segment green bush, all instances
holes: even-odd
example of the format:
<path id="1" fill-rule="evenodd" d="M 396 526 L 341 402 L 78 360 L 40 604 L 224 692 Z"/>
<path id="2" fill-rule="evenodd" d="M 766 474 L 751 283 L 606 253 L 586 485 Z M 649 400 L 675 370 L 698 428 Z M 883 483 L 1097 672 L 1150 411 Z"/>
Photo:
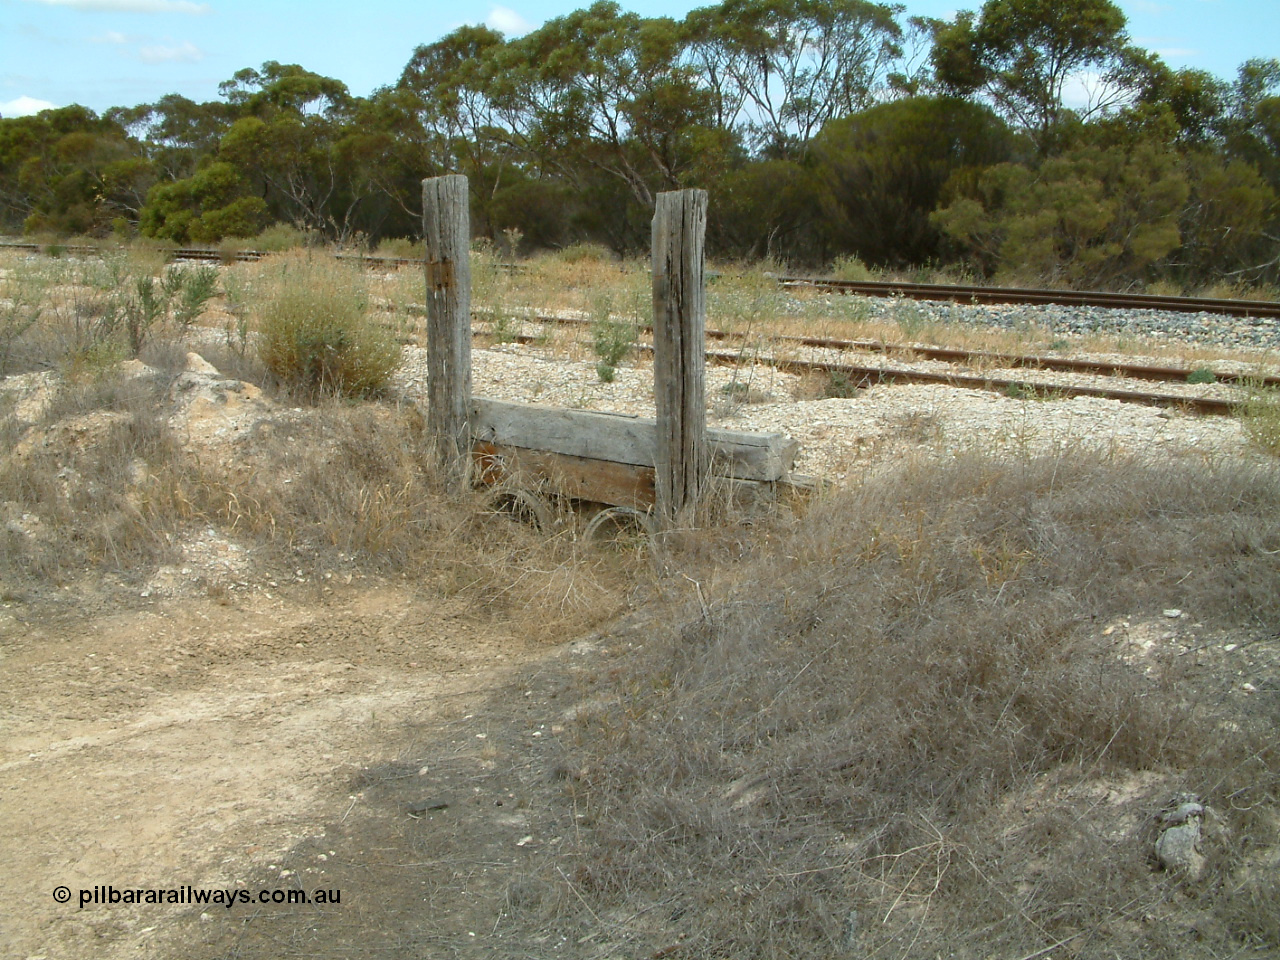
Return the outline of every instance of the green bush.
<path id="1" fill-rule="evenodd" d="M 384 387 L 400 360 L 400 350 L 395 341 L 370 320 L 367 280 L 359 268 L 301 255 L 285 259 L 267 278 L 265 295 L 259 308 L 259 351 L 262 362 L 285 386 L 313 399 L 324 395 L 365 396 Z"/>
<path id="2" fill-rule="evenodd" d="M 875 276 L 863 261 L 855 255 L 850 254 L 837 258 L 833 263 L 829 273 L 832 278 L 837 280 L 859 282 L 874 280 Z"/>
<path id="3" fill-rule="evenodd" d="M 1216 375 L 1212 369 L 1205 367 L 1199 367 L 1190 371 L 1187 377 L 1188 384 L 1211 384 L 1216 382 Z"/>
<path id="4" fill-rule="evenodd" d="M 599 295 L 592 304 L 592 347 L 599 361 L 596 369 L 601 382 L 612 382 L 617 367 L 635 345 L 639 333 L 637 323 L 628 319 L 619 319 L 613 316 L 611 298 Z"/>
<path id="5" fill-rule="evenodd" d="M 250 192 L 249 184 L 231 163 L 215 162 L 199 170 L 188 179 L 155 184 L 148 192 L 146 201 L 140 213 L 140 231 L 144 236 L 170 240 L 177 243 L 217 243 L 225 237 L 248 237 L 258 231 L 267 218 L 266 202 Z"/>

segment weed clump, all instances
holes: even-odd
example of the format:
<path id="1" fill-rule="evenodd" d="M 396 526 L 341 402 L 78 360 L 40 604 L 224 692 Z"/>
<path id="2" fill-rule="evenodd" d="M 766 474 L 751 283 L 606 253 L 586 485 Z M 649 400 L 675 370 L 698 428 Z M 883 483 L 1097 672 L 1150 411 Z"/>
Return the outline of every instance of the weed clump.
<path id="1" fill-rule="evenodd" d="M 1201 366 L 1190 371 L 1187 376 L 1187 384 L 1198 385 L 1211 384 L 1216 382 L 1216 375 L 1211 368 Z"/>
<path id="2" fill-rule="evenodd" d="M 267 278 L 260 306 L 258 350 L 265 367 L 288 388 L 312 399 L 324 395 L 367 396 L 384 387 L 401 360 L 399 345 L 370 320 L 367 281 L 358 268 L 320 261 L 304 256 L 285 259 Z"/>
<path id="3" fill-rule="evenodd" d="M 405 237 L 389 237 L 381 240 L 376 249 L 376 256 L 395 258 L 421 260 L 425 258 L 425 246 L 422 240 L 415 240 Z"/>
<path id="4" fill-rule="evenodd" d="M 858 282 L 870 281 L 875 279 L 875 275 L 860 258 L 855 255 L 851 254 L 839 257 L 833 263 L 829 272 L 832 279 L 843 281 Z"/>
<path id="5" fill-rule="evenodd" d="M 283 252 L 317 244 L 319 239 L 317 235 L 311 232 L 302 230 L 290 224 L 277 223 L 268 227 L 245 244 L 243 248 L 267 252 Z"/>

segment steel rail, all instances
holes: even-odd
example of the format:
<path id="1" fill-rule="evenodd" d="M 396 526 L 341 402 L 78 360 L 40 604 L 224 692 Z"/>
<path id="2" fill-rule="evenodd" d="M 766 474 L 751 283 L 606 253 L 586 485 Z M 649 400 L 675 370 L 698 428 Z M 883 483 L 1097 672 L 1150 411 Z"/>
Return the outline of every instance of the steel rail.
<path id="1" fill-rule="evenodd" d="M 855 389 L 888 383 L 933 384 L 1001 392 L 1012 396 L 1026 398 L 1051 398 L 1092 397 L 1166 408 L 1178 408 L 1211 415 L 1230 415 L 1236 412 L 1239 402 L 1216 398 L 1192 397 L 1082 385 L 1041 384 L 1007 378 L 937 372 L 766 357 L 757 357 L 754 361 L 788 372 L 800 374 L 810 373 L 841 374 Z M 720 364 L 735 364 L 741 361 L 740 355 L 719 351 L 707 351 L 708 360 Z"/>
<path id="2" fill-rule="evenodd" d="M 761 338 L 801 346 L 849 351 L 859 350 L 887 354 L 908 354 L 928 359 L 965 363 L 988 363 L 1002 366 L 1183 384 L 1201 370 L 1097 360 L 1089 360 L 921 346 L 872 340 L 845 340 L 823 337 L 811 337 L 780 334 Z M 1211 371 L 1215 382 L 1273 388 L 1280 387 L 1280 376 Z M 525 319 L 531 322 L 570 326 L 589 326 L 591 321 L 577 318 L 548 315 L 536 315 Z M 706 338 L 720 341 L 745 339 L 744 334 L 710 329 L 705 332 Z M 642 332 L 652 332 L 648 324 L 637 328 Z"/>
<path id="3" fill-rule="evenodd" d="M 258 261 L 266 254 L 260 251 L 249 250 L 237 251 L 222 251 L 205 248 L 170 248 L 162 250 L 170 259 L 215 262 L 222 262 L 233 259 L 239 261 Z M 0 248 L 39 253 L 53 247 L 72 255 L 93 255 L 103 253 L 102 248 L 89 245 L 40 244 L 32 242 L 0 241 Z"/>
<path id="4" fill-rule="evenodd" d="M 795 276 L 777 276 L 775 280 L 784 285 L 807 286 L 849 294 L 883 298 L 890 297 L 984 305 L 1021 304 L 1031 305 L 1046 304 L 1123 309 L 1145 309 L 1175 312 L 1197 312 L 1258 318 L 1280 318 L 1280 303 L 1269 301 L 1181 297 L 1144 294 L 916 283 L 893 281 L 851 281 Z"/>
<path id="5" fill-rule="evenodd" d="M 1085 374 L 1093 374 L 1163 382 L 1188 382 L 1192 376 L 1207 370 L 1212 374 L 1214 382 L 1280 387 L 1280 376 L 1215 371 L 1208 368 L 1188 368 L 1126 363 L 1121 361 L 1087 360 L 1032 354 L 1027 355 L 903 344 L 869 340 L 846 340 L 778 335 L 777 339 L 805 346 L 847 350 L 862 350 L 878 353 L 905 353 L 929 359 L 969 363 L 988 363 L 1001 366 Z"/>
<path id="6" fill-rule="evenodd" d="M 1015 304 L 1048 304 L 1119 309 L 1145 309 L 1176 312 L 1206 313 L 1264 319 L 1280 318 L 1280 302 L 1217 298 L 1194 298 L 1145 294 L 917 283 L 894 281 L 853 281 L 797 276 L 774 276 L 775 281 L 785 285 L 806 286 L 877 298 L 899 298 L 988 305 Z M 239 261 L 257 261 L 267 254 L 254 250 L 226 251 L 204 248 L 181 248 L 170 252 L 174 258 L 217 262 L 232 259 Z M 335 258 L 387 265 L 421 265 L 422 259 L 356 254 L 334 254 Z M 0 241 L 0 246 L 37 252 L 51 245 L 20 241 Z M 72 245 L 61 248 L 70 253 L 99 253 L 98 247 Z M 521 264 L 502 264 L 506 269 L 520 269 Z"/>
<path id="7" fill-rule="evenodd" d="M 1085 385 L 1047 384 L 1009 378 L 887 367 L 753 355 L 749 361 L 800 375 L 809 374 L 840 375 L 855 389 L 890 383 L 929 384 L 1002 392 L 1011 396 L 1025 398 L 1054 398 L 1091 397 L 1165 408 L 1174 408 L 1207 415 L 1231 415 L 1237 412 L 1241 402 L 1207 397 L 1195 397 Z M 741 365 L 745 357 L 741 353 L 709 349 L 705 354 L 707 361 L 719 365 Z M 531 321 L 577 326 L 591 323 L 578 318 L 536 316 L 525 318 Z M 511 334 L 510 340 L 527 345 L 543 342 L 545 337 L 529 334 Z M 653 346 L 646 344 L 635 344 L 640 353 L 652 354 Z M 473 337 L 487 336 L 486 331 L 473 331 Z"/>
<path id="8" fill-rule="evenodd" d="M 756 356 L 752 362 L 799 375 L 815 373 L 844 376 L 853 388 L 862 389 L 881 384 L 903 383 L 944 385 L 968 389 L 981 389 L 1029 399 L 1040 398 L 1092 397 L 1166 408 L 1176 408 L 1209 415 L 1232 415 L 1240 403 L 1216 398 L 1192 397 L 1080 385 L 1051 385 L 1004 378 L 855 365 L 842 363 Z M 706 361 L 720 365 L 739 365 L 743 359 L 740 354 L 726 351 L 706 351 Z M 537 344 L 542 338 L 526 334 L 515 334 L 510 339 L 523 344 Z M 647 344 L 637 344 L 635 349 L 650 355 L 654 348 Z"/>

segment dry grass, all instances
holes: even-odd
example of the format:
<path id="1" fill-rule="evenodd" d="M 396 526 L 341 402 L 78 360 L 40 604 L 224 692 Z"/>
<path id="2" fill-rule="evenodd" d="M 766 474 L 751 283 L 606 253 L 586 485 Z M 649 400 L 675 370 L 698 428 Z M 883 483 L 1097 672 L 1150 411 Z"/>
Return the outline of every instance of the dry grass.
<path id="1" fill-rule="evenodd" d="M 1127 661 L 1100 630 L 1111 619 L 1182 607 L 1207 624 L 1270 630 L 1280 621 L 1280 476 L 1242 468 L 1163 468 L 1076 455 L 996 464 L 976 457 L 927 468 L 908 467 L 822 502 L 787 530 L 757 531 L 756 560 L 708 574 L 679 615 L 661 615 L 638 653 L 591 688 L 591 708 L 578 713 L 566 787 L 581 829 L 548 872 L 543 918 L 568 934 L 608 915 L 614 944 L 678 945 L 681 957 L 1033 956 L 1061 941 L 1081 957 L 1258 956 L 1280 948 L 1274 910 L 1280 896 L 1277 878 L 1247 869 L 1250 852 L 1275 848 L 1280 755 L 1274 694 L 1242 706 L 1180 656 Z M 1156 870 L 1151 861 L 1155 816 L 1178 790 L 1191 790 L 1221 813 L 1225 827 L 1206 842 L 1211 874 L 1196 884 Z"/>
<path id="2" fill-rule="evenodd" d="M 233 448 L 189 448 L 171 422 L 170 385 L 182 367 L 184 352 L 156 344 L 142 358 L 157 368 L 139 377 L 117 365 L 103 365 L 88 379 L 55 378 L 53 400 L 33 425 L 15 417 L 18 394 L 0 393 L 0 582 L 30 599 L 68 598 L 54 589 L 106 580 L 132 597 L 164 566 L 195 567 L 187 583 L 223 592 L 226 573 L 206 571 L 183 555 L 189 541 L 215 536 L 242 549 L 251 565 L 242 576 L 257 581 L 300 578 L 321 588 L 331 576 L 354 571 L 411 578 L 427 588 L 466 596 L 494 617 L 516 618 L 527 635 L 554 637 L 580 631 L 617 611 L 636 563 L 629 557 L 605 556 L 574 543 L 572 523 L 550 536 L 498 516 L 483 493 L 453 498 L 443 494 L 418 407 L 393 401 L 356 404 L 330 399 L 296 411 L 284 406 L 266 414 Z M 253 353 L 227 346 L 201 351 L 224 371 L 271 385 Z"/>
<path id="3" fill-rule="evenodd" d="M 1053 459 L 965 457 L 879 470 L 858 487 L 822 497 L 802 516 L 671 537 L 661 556 L 669 576 L 653 586 L 652 621 L 631 657 L 594 678 L 567 732 L 569 754 L 560 769 L 569 824 L 555 853 L 511 884 L 510 922 L 603 956 L 758 957 L 1260 957 L 1280 950 L 1280 886 L 1263 859 L 1277 848 L 1280 759 L 1274 687 L 1246 699 L 1193 656 L 1131 657 L 1102 631 L 1112 621 L 1182 607 L 1210 629 L 1236 627 L 1262 641 L 1280 620 L 1280 482 L 1275 469 L 1228 464 L 1153 466 L 1072 452 Z M 317 586 L 333 571 L 363 569 L 465 597 L 530 634 L 561 640 L 617 613 L 627 593 L 650 578 L 645 555 L 580 546 L 570 517 L 543 533 L 499 517 L 485 497 L 444 495 L 416 408 L 384 402 L 281 411 L 222 460 L 183 447 L 167 423 L 165 374 L 123 380 L 104 362 L 96 375 L 65 387 L 40 422 L 26 429 L 0 395 L 0 572 L 5 590 L 38 593 L 82 577 L 112 577 L 135 589 L 161 564 L 179 561 L 184 537 L 210 529 L 247 547 L 259 577 L 302 568 Z M 912 325 L 870 326 L 854 301 L 779 292 L 762 274 L 715 282 L 712 318 L 753 337 L 762 329 L 866 335 Z M 646 296 L 648 276 L 637 266 L 574 255 L 503 279 L 503 303 L 587 310 L 605 289 L 615 308 Z M 1223 828 L 1206 838 L 1207 873 L 1198 883 L 1156 870 L 1150 860 L 1157 813 L 1180 790 L 1193 791 L 1219 812 Z M 92 332 L 94 277 L 51 280 L 62 322 Z M 250 303 L 273 267 L 235 268 Z M 938 423 L 924 414 L 898 427 L 927 439 Z M 21 332 L 33 363 L 43 342 Z"/>
<path id="4" fill-rule="evenodd" d="M 1254 386 L 1239 410 L 1245 434 L 1254 446 L 1271 456 L 1280 457 L 1280 391 Z"/>
<path id="5" fill-rule="evenodd" d="M 353 573 L 410 577 L 424 588 L 469 598 L 489 616 L 516 621 L 529 636 L 555 638 L 580 631 L 617 612 L 637 563 L 632 558 L 602 554 L 576 544 L 572 523 L 552 536 L 500 517 L 483 492 L 456 498 L 444 495 L 418 409 L 411 405 L 330 401 L 301 410 L 282 409 L 264 418 L 234 449 L 212 450 L 187 447 L 169 422 L 169 373 L 130 378 L 107 373 L 81 384 L 64 383 L 37 424 L 25 425 L 14 417 L 14 397 L 0 393 L 0 533 L 0 582 L 34 601 L 72 596 L 54 591 L 65 585 L 106 581 L 133 598 L 162 566 L 192 566 L 187 584 L 225 592 L 227 575 L 184 558 L 187 543 L 212 536 L 236 545 L 251 565 L 234 580 L 302 579 L 321 588 L 333 575 Z"/>
<path id="6" fill-rule="evenodd" d="M 24 432 L 11 416 L 5 417 L 8 453 L 0 462 L 0 501 L 6 505 L 6 542 L 0 573 L 7 581 L 58 585 L 90 569 L 124 572 L 136 569 L 150 569 L 174 555 L 168 536 L 181 518 L 157 516 L 141 493 L 156 471 L 165 471 L 175 458 L 178 449 L 155 412 L 163 386 L 158 378 L 102 379 L 65 386 L 40 422 Z"/>

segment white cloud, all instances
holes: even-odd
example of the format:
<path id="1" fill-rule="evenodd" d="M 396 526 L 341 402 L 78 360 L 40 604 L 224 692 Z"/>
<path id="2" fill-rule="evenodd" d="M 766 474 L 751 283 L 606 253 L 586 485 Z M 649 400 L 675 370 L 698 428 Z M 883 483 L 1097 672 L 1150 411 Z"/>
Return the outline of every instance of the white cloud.
<path id="1" fill-rule="evenodd" d="M 123 45 L 129 42 L 128 38 L 123 34 L 116 31 L 107 31 L 105 34 L 92 38 L 92 42 L 115 45 Z"/>
<path id="2" fill-rule="evenodd" d="M 204 59 L 205 53 L 189 41 L 185 41 L 180 44 L 172 45 L 155 45 L 141 47 L 138 52 L 139 59 L 148 64 L 171 63 L 191 63 L 198 62 Z"/>
<path id="3" fill-rule="evenodd" d="M 1200 55 L 1200 50 L 1179 45 L 1183 38 L 1171 36 L 1141 36 L 1134 38 L 1134 43 L 1153 52 L 1166 59 L 1181 60 L 1193 58 Z"/>
<path id="4" fill-rule="evenodd" d="M 57 106 L 50 102 L 26 96 L 22 96 L 14 100 L 6 102 L 0 102 L 0 116 L 7 118 L 12 118 L 32 115 L 46 109 L 52 109 Z"/>
<path id="5" fill-rule="evenodd" d="M 1131 101 L 1124 88 L 1096 71 L 1085 70 L 1068 77 L 1061 92 L 1063 106 L 1087 115 L 1097 111 L 1104 113 Z"/>
<path id="6" fill-rule="evenodd" d="M 514 10 L 503 6 L 494 6 L 485 21 L 485 25 L 508 36 L 519 36 L 532 30 L 535 26 Z"/>
<path id="7" fill-rule="evenodd" d="M 187 0 L 26 0 L 50 6 L 60 6 L 82 11 L 99 12 L 162 13 L 205 14 L 211 9 L 208 4 L 191 2 Z"/>
<path id="8" fill-rule="evenodd" d="M 1064 83 L 1061 95 L 1063 105 L 1071 109 L 1087 109 L 1092 100 L 1094 90 L 1102 78 L 1095 71 L 1087 71 L 1072 76 Z"/>

